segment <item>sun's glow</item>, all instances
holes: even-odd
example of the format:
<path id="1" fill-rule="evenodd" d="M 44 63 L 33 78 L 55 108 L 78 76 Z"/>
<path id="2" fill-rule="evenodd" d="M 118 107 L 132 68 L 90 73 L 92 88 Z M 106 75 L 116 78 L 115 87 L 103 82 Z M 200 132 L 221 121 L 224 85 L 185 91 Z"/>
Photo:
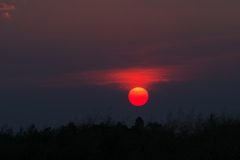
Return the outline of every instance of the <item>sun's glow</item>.
<path id="1" fill-rule="evenodd" d="M 136 87 L 132 89 L 131 89 L 128 95 L 128 100 L 129 98 L 130 103 L 136 106 L 141 106 L 145 104 L 146 104 L 146 103 L 148 100 L 148 93 L 144 88 L 140 87 Z"/>
<path id="2" fill-rule="evenodd" d="M 36 79 L 38 80 L 24 78 L 23 80 L 19 79 L 18 80 L 18 81 L 22 81 L 30 83 L 39 83 L 45 86 L 69 86 L 90 85 L 100 85 L 98 86 L 107 85 L 112 86 L 126 90 L 129 90 L 129 88 L 133 88 L 137 86 L 140 86 L 148 90 L 151 89 L 150 87 L 152 84 L 164 81 L 169 81 L 169 74 L 171 74 L 171 70 L 164 68 L 150 68 L 146 69 L 142 68 L 132 68 L 128 69 L 120 69 L 98 70 L 88 71 L 82 72 L 70 73 L 61 75 L 56 77 L 52 77 L 44 79 Z"/>
<path id="3" fill-rule="evenodd" d="M 98 83 L 98 85 L 111 84 L 117 84 L 120 88 L 128 90 L 129 88 L 133 88 L 137 86 L 140 86 L 149 89 L 149 86 L 154 83 L 156 83 L 162 81 L 169 81 L 168 77 L 167 79 L 168 71 L 169 70 L 157 68 L 142 69 L 138 68 L 133 68 L 131 69 L 126 69 L 112 70 L 109 72 L 105 74 L 104 79 L 102 79 L 102 82 Z"/>

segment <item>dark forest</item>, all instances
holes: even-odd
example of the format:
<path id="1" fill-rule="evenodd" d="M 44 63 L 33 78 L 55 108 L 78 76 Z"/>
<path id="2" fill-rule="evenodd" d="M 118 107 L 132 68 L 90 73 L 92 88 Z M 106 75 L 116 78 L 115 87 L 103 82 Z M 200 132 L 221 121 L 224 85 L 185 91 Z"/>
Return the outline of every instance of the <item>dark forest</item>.
<path id="1" fill-rule="evenodd" d="M 198 117 L 194 121 L 188 120 L 189 121 L 180 122 L 175 119 L 169 119 L 163 124 L 155 122 L 148 122 L 146 125 L 141 117 L 137 117 L 134 124 L 130 127 L 121 122 L 116 122 L 110 117 L 103 122 L 99 123 L 87 122 L 79 124 L 72 122 L 56 128 L 46 127 L 40 130 L 33 125 L 31 125 L 25 129 L 21 128 L 15 133 L 11 128 L 2 127 L 0 133 L 0 159 L 8 160 L 21 159 L 27 160 L 38 159 L 44 160 L 46 159 L 63 160 L 67 159 L 72 160 L 78 159 L 85 160 L 104 160 L 108 159 L 117 160 L 136 160 L 145 159 L 158 160 L 175 160 L 179 159 L 190 160 L 196 159 L 203 160 L 211 159 L 226 160 L 240 159 L 240 118 L 233 118 L 211 114 L 205 118 Z"/>

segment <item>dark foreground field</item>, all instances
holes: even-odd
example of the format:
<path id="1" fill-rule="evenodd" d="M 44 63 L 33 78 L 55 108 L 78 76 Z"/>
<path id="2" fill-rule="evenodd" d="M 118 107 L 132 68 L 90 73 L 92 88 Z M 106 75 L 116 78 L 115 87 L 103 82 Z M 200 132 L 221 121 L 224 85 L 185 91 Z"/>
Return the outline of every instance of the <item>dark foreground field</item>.
<path id="1" fill-rule="evenodd" d="M 141 117 L 137 117 L 135 124 L 131 127 L 127 127 L 124 123 L 114 122 L 110 119 L 98 124 L 89 122 L 81 124 L 69 123 L 68 125 L 55 128 L 50 127 L 39 130 L 33 125 L 25 129 L 20 129 L 16 134 L 10 129 L 6 128 L 2 128 L 0 134 L 0 160 L 12 160 L 16 159 L 33 160 L 91 160 L 158 160 L 210 160 L 235 160 L 240 159 L 240 118 L 229 118 L 222 116 L 217 116 L 211 115 L 206 118 L 198 118 L 193 121 L 188 121 L 180 122 L 176 120 L 168 120 L 165 124 L 153 123 L 145 124 Z"/>

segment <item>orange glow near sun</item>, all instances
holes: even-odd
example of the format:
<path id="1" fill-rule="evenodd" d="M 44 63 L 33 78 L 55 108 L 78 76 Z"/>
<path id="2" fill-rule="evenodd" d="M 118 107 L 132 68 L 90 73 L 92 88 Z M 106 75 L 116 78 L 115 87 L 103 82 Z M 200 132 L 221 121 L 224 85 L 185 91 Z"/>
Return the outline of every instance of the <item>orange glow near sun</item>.
<path id="1" fill-rule="evenodd" d="M 169 81 L 169 79 L 167 77 L 167 70 L 163 69 L 156 68 L 146 69 L 138 69 L 134 68 L 136 69 L 127 69 L 117 70 L 113 70 L 108 73 L 105 74 L 104 79 L 102 79 L 102 82 L 98 83 L 99 85 L 110 84 L 118 84 L 119 87 L 123 89 L 128 90 L 137 86 L 140 86 L 149 89 L 149 85 L 150 85 L 157 82 L 164 81 Z"/>
<path id="2" fill-rule="evenodd" d="M 131 89 L 128 95 L 128 100 L 129 98 L 130 103 L 136 106 L 141 106 L 145 104 L 148 100 L 148 93 L 144 88 L 138 87 L 134 87 L 136 88 Z"/>

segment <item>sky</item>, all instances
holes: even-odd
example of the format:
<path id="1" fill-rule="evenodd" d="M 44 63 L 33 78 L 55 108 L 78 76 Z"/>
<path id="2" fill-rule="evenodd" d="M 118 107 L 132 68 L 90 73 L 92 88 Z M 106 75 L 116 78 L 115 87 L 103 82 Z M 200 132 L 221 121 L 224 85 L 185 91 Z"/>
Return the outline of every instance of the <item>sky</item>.
<path id="1" fill-rule="evenodd" d="M 33 123 L 40 127 L 61 125 L 73 121 L 79 122 L 90 117 L 98 119 L 103 119 L 110 115 L 115 120 L 130 123 L 139 115 L 147 121 L 161 121 L 166 118 L 169 112 L 176 113 L 182 112 L 186 113 L 192 111 L 206 115 L 212 113 L 240 113 L 240 83 L 240 0 L 234 0 L 149 0 L 23 0 L 0 0 L 0 126 L 6 125 L 16 127 L 27 126 Z M 149 92 L 149 100 L 144 106 L 138 107 L 131 105 L 128 100 L 128 92 L 134 87 L 143 87 Z"/>

